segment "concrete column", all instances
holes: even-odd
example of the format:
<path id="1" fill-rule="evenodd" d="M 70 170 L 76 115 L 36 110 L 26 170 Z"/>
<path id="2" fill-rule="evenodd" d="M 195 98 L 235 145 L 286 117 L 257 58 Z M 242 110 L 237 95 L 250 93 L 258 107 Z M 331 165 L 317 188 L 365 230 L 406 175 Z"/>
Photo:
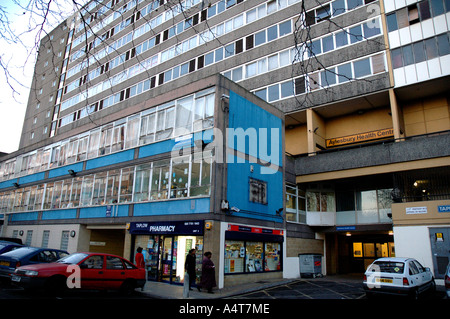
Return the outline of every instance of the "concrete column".
<path id="1" fill-rule="evenodd" d="M 322 145 L 325 149 L 325 138 L 324 138 L 326 130 L 325 129 L 325 123 L 321 117 L 312 109 L 306 109 L 307 123 L 307 132 L 308 152 L 309 156 L 314 156 L 317 150 L 317 145 Z"/>
<path id="2" fill-rule="evenodd" d="M 390 90 L 389 88 L 389 95 L 390 103 L 392 118 L 394 134 L 394 139 L 395 137 L 396 141 L 400 141 L 405 137 L 404 132 L 405 132 L 404 127 L 404 125 L 403 114 L 400 106 L 398 105 L 396 95 L 394 91 L 395 90 L 391 88 Z"/>

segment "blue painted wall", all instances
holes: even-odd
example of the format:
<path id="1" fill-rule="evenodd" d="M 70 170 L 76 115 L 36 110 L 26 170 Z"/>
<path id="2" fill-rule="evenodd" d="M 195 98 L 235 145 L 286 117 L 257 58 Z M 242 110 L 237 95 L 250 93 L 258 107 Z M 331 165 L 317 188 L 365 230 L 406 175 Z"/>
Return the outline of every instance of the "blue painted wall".
<path id="1" fill-rule="evenodd" d="M 230 91 L 229 114 L 229 128 L 237 129 L 241 128 L 246 133 L 256 133 L 256 140 L 247 137 L 244 149 L 233 136 L 232 132 L 228 131 L 228 146 L 257 158 L 269 161 L 273 164 L 273 168 L 269 168 L 256 163 L 251 163 L 242 158 L 229 154 L 227 156 L 227 177 L 228 181 L 227 190 L 227 199 L 230 205 L 239 208 L 240 212 L 230 212 L 235 216 L 276 221 L 282 221 L 281 217 L 276 214 L 277 210 L 283 207 L 283 184 L 282 161 L 283 152 L 282 141 L 282 120 L 235 93 Z M 250 177 L 267 183 L 267 204 L 254 203 L 249 201 L 249 183 Z M 276 129 L 278 134 L 273 133 L 272 128 Z M 234 143 L 230 144 L 231 138 L 234 138 Z M 267 131 L 267 135 L 260 133 Z M 253 165 L 253 172 L 250 170 Z"/>

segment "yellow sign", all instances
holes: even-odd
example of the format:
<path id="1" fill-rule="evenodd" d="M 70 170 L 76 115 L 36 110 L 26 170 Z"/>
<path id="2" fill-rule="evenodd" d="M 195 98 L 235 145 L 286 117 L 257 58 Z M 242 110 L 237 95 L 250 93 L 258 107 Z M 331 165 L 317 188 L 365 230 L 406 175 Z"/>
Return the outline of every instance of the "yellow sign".
<path id="1" fill-rule="evenodd" d="M 329 139 L 326 140 L 326 147 L 331 147 L 349 144 L 364 142 L 372 140 L 381 139 L 391 137 L 395 134 L 392 128 L 388 128 L 390 129 L 386 129 L 357 134 Z"/>

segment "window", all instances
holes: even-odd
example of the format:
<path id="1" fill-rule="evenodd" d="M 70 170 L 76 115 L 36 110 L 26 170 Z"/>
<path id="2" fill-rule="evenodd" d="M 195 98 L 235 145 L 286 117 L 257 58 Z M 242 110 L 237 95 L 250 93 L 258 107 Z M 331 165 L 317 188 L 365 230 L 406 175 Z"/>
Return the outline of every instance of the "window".
<path id="1" fill-rule="evenodd" d="M 281 83 L 280 87 L 281 89 L 281 98 L 283 98 L 291 96 L 294 94 L 294 86 L 292 81 L 286 81 L 288 82 Z"/>
<path id="2" fill-rule="evenodd" d="M 331 14 L 330 13 L 330 7 L 329 5 L 325 5 L 320 8 L 316 10 L 316 16 L 317 22 L 320 22 L 329 18 L 330 18 Z"/>
<path id="3" fill-rule="evenodd" d="M 323 53 L 330 51 L 334 49 L 333 35 L 329 35 L 331 36 L 324 37 L 322 40 Z"/>
<path id="4" fill-rule="evenodd" d="M 359 78 L 371 74 L 370 63 L 370 59 L 364 59 L 362 60 L 361 60 L 353 62 L 354 68 L 355 78 Z"/>
<path id="5" fill-rule="evenodd" d="M 48 245 L 50 232 L 49 230 L 45 230 L 44 232 L 43 230 L 43 234 L 41 247 L 44 248 L 48 248 Z"/>
<path id="6" fill-rule="evenodd" d="M 291 21 L 289 20 L 285 22 L 279 24 L 279 35 L 280 37 L 287 34 L 291 33 Z"/>
<path id="7" fill-rule="evenodd" d="M 262 272 L 263 270 L 263 243 L 261 242 L 247 242 L 246 247 L 246 272 Z"/>
<path id="8" fill-rule="evenodd" d="M 257 46 L 266 42 L 266 31 L 264 30 L 255 34 L 255 46 Z"/>
<path id="9" fill-rule="evenodd" d="M 339 83 L 343 83 L 348 81 L 352 79 L 352 72 L 351 63 L 349 63 L 342 65 L 338 66 L 338 79 Z"/>
<path id="10" fill-rule="evenodd" d="M 249 201 L 251 202 L 263 204 L 267 204 L 267 184 L 266 182 L 250 178 L 249 181 Z"/>
<path id="11" fill-rule="evenodd" d="M 356 26 L 349 29 L 350 39 L 350 40 L 352 44 L 362 40 L 363 39 L 362 34 L 361 24 Z"/>
<path id="12" fill-rule="evenodd" d="M 345 0 L 336 0 L 332 2 L 332 14 L 333 16 L 337 16 L 337 15 L 345 13 Z"/>
<path id="13" fill-rule="evenodd" d="M 121 176 L 119 198 L 119 202 L 122 203 L 131 202 L 132 200 L 133 185 L 134 177 L 134 167 L 130 167 L 132 168 L 125 168 L 121 170 Z"/>
<path id="14" fill-rule="evenodd" d="M 279 98 L 279 88 L 278 84 L 267 87 L 269 88 L 268 89 L 268 100 L 269 102 L 278 100 Z"/>
<path id="15" fill-rule="evenodd" d="M 336 84 L 336 79 L 335 68 L 331 68 L 329 69 L 324 71 L 320 73 L 321 75 L 321 84 L 323 87 L 331 85 Z"/>
<path id="16" fill-rule="evenodd" d="M 391 54 L 392 64 L 394 69 L 402 67 L 403 65 L 402 57 L 401 48 L 398 48 L 393 50 L 392 49 Z"/>
<path id="17" fill-rule="evenodd" d="M 189 156 L 181 157 L 172 159 L 172 168 L 171 185 L 170 198 L 180 198 L 188 196 L 188 190 L 189 168 Z"/>
<path id="18" fill-rule="evenodd" d="M 80 268 L 89 269 L 102 269 L 104 261 L 103 260 L 103 256 L 95 255 L 94 255 L 85 260 L 80 266 Z"/>
<path id="19" fill-rule="evenodd" d="M 281 244 L 276 242 L 267 242 L 244 240 L 231 240 L 227 239 L 225 242 L 225 249 L 224 270 L 225 274 L 242 273 L 248 273 L 274 271 L 281 271 Z"/>
<path id="20" fill-rule="evenodd" d="M 429 60 L 438 57 L 438 52 L 435 38 L 429 38 L 431 39 L 424 40 L 425 48 L 426 48 L 427 58 Z"/>
<path id="21" fill-rule="evenodd" d="M 60 249 L 62 250 L 66 250 L 68 249 L 69 237 L 69 231 L 62 231 L 61 238 Z"/>
<path id="22" fill-rule="evenodd" d="M 387 15 L 386 16 L 388 32 L 391 32 L 397 30 L 398 28 L 396 14 L 395 12 Z"/>
<path id="23" fill-rule="evenodd" d="M 124 266 L 120 258 L 119 257 L 107 256 L 106 257 L 106 269 L 113 269 L 120 270 L 124 269 Z"/>
<path id="24" fill-rule="evenodd" d="M 442 34 L 438 36 L 437 35 L 437 39 L 439 54 L 440 56 L 444 56 L 445 55 L 450 54 L 450 47 L 448 34 Z M 450 7 L 450 2 L 449 5 Z"/>

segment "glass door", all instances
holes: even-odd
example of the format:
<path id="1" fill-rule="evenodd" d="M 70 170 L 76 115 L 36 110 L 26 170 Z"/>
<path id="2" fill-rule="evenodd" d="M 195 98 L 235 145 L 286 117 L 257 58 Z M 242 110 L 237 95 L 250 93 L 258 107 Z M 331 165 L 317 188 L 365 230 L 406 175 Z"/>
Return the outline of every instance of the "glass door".
<path id="1" fill-rule="evenodd" d="M 173 248 L 173 237 L 163 237 L 162 241 L 161 254 L 160 274 L 159 279 L 162 281 L 167 281 L 171 282 L 172 272 L 173 254 L 172 256 Z"/>
<path id="2" fill-rule="evenodd" d="M 154 281 L 158 280 L 158 270 L 160 250 L 160 242 L 161 236 L 150 236 L 147 246 L 148 255 L 147 260 L 147 279 L 150 280 L 154 280 Z"/>

